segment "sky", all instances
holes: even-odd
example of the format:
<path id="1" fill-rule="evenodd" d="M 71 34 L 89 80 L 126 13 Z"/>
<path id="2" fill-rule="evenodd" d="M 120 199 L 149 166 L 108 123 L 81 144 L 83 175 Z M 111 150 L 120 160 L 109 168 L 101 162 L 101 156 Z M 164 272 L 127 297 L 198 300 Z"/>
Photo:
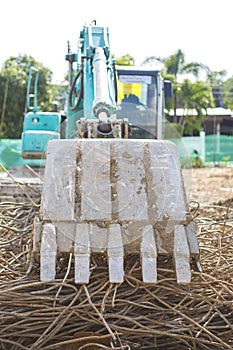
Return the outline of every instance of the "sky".
<path id="1" fill-rule="evenodd" d="M 63 81 L 69 65 L 65 60 L 65 55 L 67 51 L 67 41 L 70 41 L 72 51 L 76 52 L 79 33 L 85 24 L 90 24 L 93 20 L 97 20 L 97 26 L 109 26 L 111 52 L 117 57 L 128 54 L 134 57 L 136 64 L 140 64 L 145 58 L 153 56 L 168 57 L 180 49 L 184 52 L 186 62 L 197 62 L 205 64 L 213 71 L 226 70 L 229 77 L 233 76 L 233 29 L 232 0 L 223 0 L 219 1 L 209 0 L 145 0 L 141 1 L 135 0 L 68 0 L 55 2 L 50 0 L 1 0 L 0 5 L 1 20 L 0 25 L 0 68 L 9 57 L 21 54 L 31 55 L 36 61 L 40 62 L 46 67 L 52 70 L 54 82 L 59 84 Z"/>

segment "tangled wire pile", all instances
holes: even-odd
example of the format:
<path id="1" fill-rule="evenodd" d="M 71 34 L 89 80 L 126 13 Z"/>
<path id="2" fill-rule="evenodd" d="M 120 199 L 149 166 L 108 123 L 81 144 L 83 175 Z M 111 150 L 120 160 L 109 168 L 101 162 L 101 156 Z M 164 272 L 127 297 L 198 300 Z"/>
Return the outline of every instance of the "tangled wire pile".
<path id="1" fill-rule="evenodd" d="M 125 282 L 120 285 L 109 284 L 107 266 L 103 260 L 97 261 L 98 257 L 93 257 L 90 284 L 79 286 L 74 284 L 72 256 L 61 257 L 58 263 L 58 274 L 55 282 L 41 283 L 39 277 L 39 268 L 36 262 L 30 267 L 31 236 L 33 219 L 38 209 L 30 203 L 0 203 L 0 227 L 1 231 L 0 244 L 0 348 L 4 350 L 33 349 L 58 349 L 63 350 L 90 349 L 233 349 L 233 239 L 233 218 L 232 199 L 219 205 L 198 209 L 196 220 L 199 231 L 198 236 L 201 252 L 202 273 L 193 271 L 192 283 L 188 285 L 177 285 L 171 260 L 159 256 L 158 281 L 157 285 L 145 285 L 141 280 L 141 271 L 140 264 L 135 256 L 131 256 L 131 261 L 127 261 Z"/>

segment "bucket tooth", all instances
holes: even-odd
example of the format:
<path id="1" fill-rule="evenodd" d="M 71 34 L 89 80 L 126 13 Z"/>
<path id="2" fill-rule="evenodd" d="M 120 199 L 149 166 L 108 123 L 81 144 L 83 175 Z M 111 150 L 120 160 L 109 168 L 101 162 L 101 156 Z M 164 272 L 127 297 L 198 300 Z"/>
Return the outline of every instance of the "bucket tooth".
<path id="1" fill-rule="evenodd" d="M 40 241 L 41 237 L 41 222 L 37 216 L 34 218 L 33 227 L 33 233 L 34 231 L 33 240 L 33 252 L 38 252 L 39 248 Z"/>
<path id="2" fill-rule="evenodd" d="M 55 226 L 49 223 L 46 223 L 43 228 L 41 241 L 40 258 L 40 278 L 42 282 L 45 282 L 54 280 L 56 275 L 56 260 L 57 250 L 56 231 Z"/>
<path id="3" fill-rule="evenodd" d="M 124 252 L 122 239 L 121 226 L 118 224 L 114 224 L 109 226 L 108 245 L 107 251 L 108 255 L 109 273 L 109 279 L 111 283 L 122 283 L 124 279 Z"/>
<path id="4" fill-rule="evenodd" d="M 185 228 L 189 245 L 190 251 L 191 256 L 194 258 L 196 269 L 200 272 L 202 272 L 202 269 L 199 258 L 200 258 L 200 254 L 199 249 L 198 242 L 196 234 L 197 230 L 196 225 L 194 221 L 190 221 L 186 227 L 185 225 Z"/>
<path id="5" fill-rule="evenodd" d="M 185 225 L 185 228 L 189 245 L 190 249 L 190 251 L 191 255 L 195 255 L 198 256 L 199 254 L 199 249 L 198 242 L 196 234 L 197 228 L 196 230 L 196 225 L 194 221 L 190 221 L 186 227 Z"/>
<path id="6" fill-rule="evenodd" d="M 177 281 L 179 283 L 190 283 L 191 281 L 190 260 L 190 254 L 188 242 L 185 230 L 183 225 L 176 225 L 174 229 L 174 252 L 175 266 Z"/>
<path id="7" fill-rule="evenodd" d="M 146 225 L 143 230 L 140 250 L 141 254 L 142 272 L 143 283 L 156 283 L 157 281 L 157 249 L 155 241 L 153 229 L 152 225 Z"/>
<path id="8" fill-rule="evenodd" d="M 76 230 L 76 234 L 74 246 L 75 266 L 75 283 L 80 284 L 85 283 L 85 284 L 89 283 L 90 271 L 90 250 L 89 229 L 89 224 L 85 223 L 79 223 L 81 224 L 77 224 Z"/>

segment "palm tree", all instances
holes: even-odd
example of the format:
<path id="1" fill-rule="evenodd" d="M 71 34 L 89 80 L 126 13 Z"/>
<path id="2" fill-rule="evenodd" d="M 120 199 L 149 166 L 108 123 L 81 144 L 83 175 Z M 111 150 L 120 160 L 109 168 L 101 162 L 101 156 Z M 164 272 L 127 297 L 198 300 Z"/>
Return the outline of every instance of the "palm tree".
<path id="1" fill-rule="evenodd" d="M 178 122 L 183 126 L 185 135 L 193 136 L 193 130 L 201 131 L 203 121 L 207 114 L 207 109 L 213 106 L 213 97 L 211 88 L 208 83 L 196 80 L 193 84 L 189 79 L 185 79 L 181 85 L 179 92 L 182 98 L 184 104 L 184 108 L 188 111 L 189 110 L 195 110 L 197 115 L 184 115 Z"/>
<path id="2" fill-rule="evenodd" d="M 184 52 L 179 48 L 175 53 L 166 58 L 153 56 L 148 58 L 144 60 L 142 64 L 149 64 L 153 63 L 153 61 L 157 60 L 161 61 L 164 65 L 164 69 L 163 74 L 165 80 L 169 74 L 175 77 L 173 84 L 173 96 L 174 114 L 173 121 L 177 124 L 177 116 L 176 112 L 177 104 L 177 91 L 179 86 L 178 81 L 178 76 L 185 74 L 192 74 L 197 78 L 202 70 L 206 72 L 210 70 L 208 67 L 200 63 L 195 62 L 185 63 L 185 56 Z"/>

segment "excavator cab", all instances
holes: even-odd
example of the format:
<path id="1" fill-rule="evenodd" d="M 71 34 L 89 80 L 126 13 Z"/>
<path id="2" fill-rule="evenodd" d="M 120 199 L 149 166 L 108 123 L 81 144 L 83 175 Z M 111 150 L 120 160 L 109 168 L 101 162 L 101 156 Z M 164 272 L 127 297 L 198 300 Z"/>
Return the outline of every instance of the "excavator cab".
<path id="1" fill-rule="evenodd" d="M 164 105 L 165 91 L 164 82 L 161 76 L 161 66 L 160 70 L 150 66 L 118 66 L 116 67 L 118 79 L 118 101 L 117 118 L 127 118 L 131 126 L 131 132 L 128 138 L 139 139 L 164 139 Z"/>

